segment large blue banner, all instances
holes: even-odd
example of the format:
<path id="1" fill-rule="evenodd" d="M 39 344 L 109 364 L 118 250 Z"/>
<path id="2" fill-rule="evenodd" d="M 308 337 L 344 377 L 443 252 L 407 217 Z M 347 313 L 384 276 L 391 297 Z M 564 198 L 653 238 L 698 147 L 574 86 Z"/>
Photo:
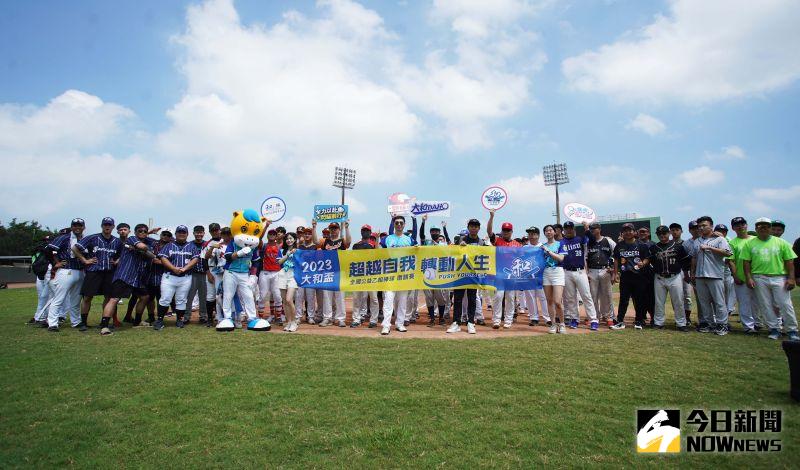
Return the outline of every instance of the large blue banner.
<path id="1" fill-rule="evenodd" d="M 528 245 L 523 247 L 502 247 L 496 248 L 496 272 L 494 285 L 499 290 L 527 290 L 542 289 L 543 275 L 545 264 L 545 255 L 542 248 Z"/>

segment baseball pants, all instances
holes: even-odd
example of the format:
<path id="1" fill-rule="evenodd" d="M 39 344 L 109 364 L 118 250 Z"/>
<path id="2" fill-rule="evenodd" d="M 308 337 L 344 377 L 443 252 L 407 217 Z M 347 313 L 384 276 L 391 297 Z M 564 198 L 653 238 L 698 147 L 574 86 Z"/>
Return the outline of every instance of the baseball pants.
<path id="1" fill-rule="evenodd" d="M 413 290 L 409 292 L 407 299 L 408 304 L 406 309 L 408 320 L 415 319 L 418 317 L 418 290 Z"/>
<path id="2" fill-rule="evenodd" d="M 49 327 L 58 326 L 58 318 L 64 314 L 68 314 L 70 319 L 71 325 L 75 327 L 80 324 L 81 320 L 79 307 L 81 298 L 80 291 L 85 274 L 82 270 L 66 269 L 59 269 L 54 277 L 49 284 L 52 295 L 49 307 L 47 310 L 47 319 Z"/>
<path id="3" fill-rule="evenodd" d="M 191 284 L 188 293 L 188 299 L 187 303 L 192 303 L 196 295 L 198 298 L 198 307 L 200 320 L 203 321 L 207 320 L 208 314 L 206 305 L 207 293 L 207 284 L 206 273 L 192 272 L 191 275 Z M 185 313 L 185 319 L 188 323 L 191 317 L 191 308 Z"/>
<path id="4" fill-rule="evenodd" d="M 377 291 L 358 291 L 353 293 L 353 322 L 359 323 L 365 320 L 367 316 L 368 306 L 371 313 L 369 319 L 369 323 L 376 323 L 379 315 L 379 305 Z"/>
<path id="5" fill-rule="evenodd" d="M 696 278 L 695 289 L 698 300 L 698 305 L 702 305 L 700 321 L 710 326 L 715 324 L 722 325 L 727 325 L 728 321 L 728 312 L 726 303 L 724 283 L 723 279 L 713 278 Z"/>
<path id="6" fill-rule="evenodd" d="M 313 320 L 316 322 L 321 321 L 320 315 L 321 311 L 318 309 L 317 298 L 317 290 L 309 288 L 298 288 L 296 293 L 297 299 L 296 304 L 298 307 L 298 313 L 297 317 L 301 319 L 302 312 L 305 312 L 306 318 L 308 320 Z"/>
<path id="7" fill-rule="evenodd" d="M 783 321 L 783 325 L 787 331 L 798 331 L 798 325 L 795 313 L 791 299 L 791 291 L 786 290 L 785 286 L 786 276 L 779 276 L 752 275 L 755 283 L 755 295 L 757 299 L 760 311 L 764 316 L 767 327 L 771 330 L 776 329 L 780 329 L 780 322 L 775 313 L 775 309 L 777 308 Z"/>
<path id="8" fill-rule="evenodd" d="M 390 327 L 393 309 L 396 317 L 395 322 L 397 327 L 403 326 L 407 316 L 408 297 L 409 291 L 384 291 L 383 312 L 383 316 L 382 327 Z"/>
<path id="9" fill-rule="evenodd" d="M 583 270 L 575 271 L 565 270 L 565 285 L 563 294 L 565 318 L 570 319 L 580 320 L 580 314 L 576 294 L 580 294 L 586 312 L 592 322 L 597 322 L 597 314 L 595 310 L 593 299 L 590 290 L 588 277 Z"/>
<path id="10" fill-rule="evenodd" d="M 753 289 L 748 288 L 746 284 L 742 284 L 740 285 L 734 284 L 734 290 L 736 295 L 740 320 L 743 326 L 748 329 L 754 329 L 757 322 L 757 303 L 756 294 Z"/>
<path id="11" fill-rule="evenodd" d="M 238 296 L 243 309 L 247 316 L 248 320 L 252 320 L 256 318 L 256 306 L 253 291 L 250 285 L 248 273 L 237 273 L 229 271 L 225 271 L 223 277 L 223 314 L 225 319 L 231 319 L 234 309 L 233 301 L 235 296 Z M 163 291 L 163 281 L 162 283 L 162 293 Z"/>
<path id="12" fill-rule="evenodd" d="M 665 321 L 665 309 L 666 295 L 669 294 L 675 317 L 676 326 L 686 326 L 686 317 L 683 302 L 683 287 L 682 272 L 670 277 L 664 277 L 660 275 L 656 275 L 654 281 L 655 306 L 654 321 L 655 325 L 659 326 L 663 326 Z"/>
<path id="13" fill-rule="evenodd" d="M 525 300 L 525 302 L 528 312 L 529 320 L 539 320 L 540 315 L 547 323 L 551 321 L 548 310 L 546 298 L 543 289 L 522 291 L 522 295 Z"/>
<path id="14" fill-rule="evenodd" d="M 168 307 L 174 298 L 175 302 L 175 309 L 182 311 L 186 309 L 189 289 L 191 288 L 192 278 L 189 276 L 177 276 L 167 273 L 163 273 L 161 283 L 161 295 L 158 305 Z"/>
<path id="15" fill-rule="evenodd" d="M 728 314 L 734 311 L 736 302 L 735 287 L 735 283 L 732 275 L 729 269 L 725 269 L 724 272 L 723 277 L 725 296 L 725 302 Z"/>
<path id="16" fill-rule="evenodd" d="M 47 278 L 41 280 L 37 278 L 36 283 L 38 301 L 36 311 L 33 318 L 37 321 L 44 321 L 47 317 L 47 311 L 49 307 L 51 292 L 49 282 Z"/>
<path id="17" fill-rule="evenodd" d="M 623 323 L 631 299 L 633 300 L 635 315 L 635 323 L 644 324 L 646 317 L 646 301 L 645 286 L 646 280 L 645 275 L 623 272 L 620 278 L 620 293 L 619 304 L 617 312 L 617 323 Z"/>
<path id="18" fill-rule="evenodd" d="M 513 324 L 514 318 L 514 309 L 516 301 L 516 291 L 505 291 L 497 290 L 494 295 L 492 302 L 493 306 L 492 315 L 492 320 L 494 325 L 499 325 L 502 319 L 505 325 L 509 327 Z"/>
<path id="19" fill-rule="evenodd" d="M 326 291 L 323 292 L 323 321 L 327 319 L 329 321 L 333 319 L 338 322 L 340 321 L 344 322 L 346 318 L 345 303 L 344 305 L 345 293 L 342 291 Z M 334 302 L 336 311 L 334 316 L 333 307 L 334 309 Z"/>
<path id="20" fill-rule="evenodd" d="M 588 277 L 591 297 L 594 302 L 597 314 L 601 321 L 613 320 L 615 316 L 612 300 L 612 294 L 611 271 L 606 268 L 599 269 L 597 268 L 590 268 L 588 271 Z"/>
<path id="21" fill-rule="evenodd" d="M 686 312 L 691 312 L 692 306 L 692 294 L 694 290 L 692 284 L 688 280 L 689 277 L 687 272 L 683 271 L 683 288 L 684 308 Z"/>
<path id="22" fill-rule="evenodd" d="M 282 300 L 278 283 L 278 276 L 281 271 L 260 271 L 258 278 L 258 285 L 260 296 L 258 303 L 258 309 L 263 311 L 266 306 L 275 307 L 282 306 Z"/>
<path id="23" fill-rule="evenodd" d="M 435 315 L 439 309 L 443 307 L 445 312 L 448 312 L 450 308 L 450 291 L 442 289 L 427 289 L 423 290 L 426 306 L 429 311 L 429 315 L 431 312 Z"/>

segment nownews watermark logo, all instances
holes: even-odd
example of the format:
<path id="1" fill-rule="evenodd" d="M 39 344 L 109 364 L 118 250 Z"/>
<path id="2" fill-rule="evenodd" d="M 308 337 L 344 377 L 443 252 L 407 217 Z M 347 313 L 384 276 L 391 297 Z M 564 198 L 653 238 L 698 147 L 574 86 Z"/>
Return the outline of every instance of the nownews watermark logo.
<path id="1" fill-rule="evenodd" d="M 775 435 L 780 433 L 782 428 L 782 411 L 776 409 L 754 410 L 740 410 L 723 409 L 711 410 L 693 409 L 688 413 L 685 422 L 681 422 L 681 411 L 674 409 L 657 409 L 653 410 L 637 410 L 637 453 L 679 453 L 683 450 L 688 453 L 761 453 L 782 451 L 782 441 Z M 682 431 L 686 439 L 682 443 Z"/>

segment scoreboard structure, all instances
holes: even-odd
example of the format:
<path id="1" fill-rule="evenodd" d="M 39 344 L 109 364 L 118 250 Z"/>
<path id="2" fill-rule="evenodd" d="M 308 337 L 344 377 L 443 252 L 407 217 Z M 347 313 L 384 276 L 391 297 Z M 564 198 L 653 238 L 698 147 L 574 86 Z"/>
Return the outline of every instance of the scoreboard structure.
<path id="1" fill-rule="evenodd" d="M 657 227 L 661 224 L 661 216 L 651 217 L 643 217 L 636 214 L 630 214 L 626 215 L 618 215 L 599 217 L 597 221 L 601 226 L 602 234 L 615 240 L 619 237 L 623 223 L 632 223 L 637 230 L 642 227 L 647 227 L 650 231 L 652 241 L 658 241 L 655 232 Z M 583 226 L 576 224 L 576 232 L 580 235 L 584 233 Z M 686 226 L 683 230 L 686 231 Z"/>

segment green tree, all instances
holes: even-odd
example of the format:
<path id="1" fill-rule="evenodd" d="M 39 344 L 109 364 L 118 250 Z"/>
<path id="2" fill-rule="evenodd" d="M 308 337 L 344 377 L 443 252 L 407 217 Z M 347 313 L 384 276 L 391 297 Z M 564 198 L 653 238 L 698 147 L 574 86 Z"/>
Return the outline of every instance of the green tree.
<path id="1" fill-rule="evenodd" d="M 48 227 L 44 228 L 36 221 L 28 221 L 18 222 L 14 218 L 7 226 L 0 222 L 0 256 L 19 256 L 30 255 L 33 251 L 41 242 L 44 236 L 54 236 L 58 233 Z"/>

